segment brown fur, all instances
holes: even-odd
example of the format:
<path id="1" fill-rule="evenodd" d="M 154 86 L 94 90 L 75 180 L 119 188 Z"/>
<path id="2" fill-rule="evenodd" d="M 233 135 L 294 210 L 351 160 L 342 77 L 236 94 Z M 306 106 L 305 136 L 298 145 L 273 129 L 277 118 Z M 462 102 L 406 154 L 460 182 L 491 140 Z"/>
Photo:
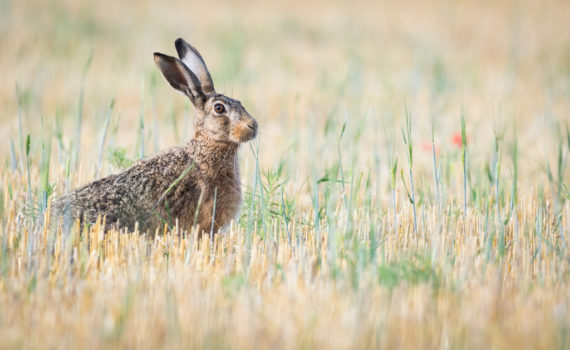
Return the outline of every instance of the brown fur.
<path id="1" fill-rule="evenodd" d="M 188 96 L 197 110 L 194 138 L 182 147 L 175 147 L 157 155 L 141 160 L 121 173 L 97 180 L 67 194 L 55 201 L 52 206 L 52 220 L 63 219 L 63 225 L 68 226 L 77 218 L 84 222 L 94 223 L 99 216 L 104 217 L 106 227 L 126 227 L 132 231 L 137 223 L 142 231 L 152 230 L 164 226 L 164 221 L 173 223 L 176 219 L 184 229 L 197 223 L 203 232 L 217 231 L 228 224 L 236 215 L 240 207 L 242 197 L 237 154 L 239 143 L 253 139 L 257 133 L 257 123 L 242 106 L 240 102 L 215 92 L 208 71 L 199 53 L 182 39 L 178 39 L 175 43 L 181 59 L 155 53 L 155 61 L 171 85 Z M 189 172 L 164 196 L 170 186 L 189 168 Z M 219 103 L 224 105 L 225 113 L 215 113 L 214 106 Z M 190 57 L 195 73 L 183 62 Z M 211 220 L 215 204 L 215 218 Z"/>

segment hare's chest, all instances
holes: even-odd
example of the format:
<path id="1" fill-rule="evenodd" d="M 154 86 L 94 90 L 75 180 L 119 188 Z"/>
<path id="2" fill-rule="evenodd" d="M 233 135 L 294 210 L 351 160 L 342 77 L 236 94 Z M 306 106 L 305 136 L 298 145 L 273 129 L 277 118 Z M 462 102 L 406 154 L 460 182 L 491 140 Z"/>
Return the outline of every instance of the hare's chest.
<path id="1" fill-rule="evenodd" d="M 212 222 L 214 223 L 216 231 L 228 225 L 237 215 L 241 205 L 242 197 L 240 185 L 238 181 L 229 181 L 222 184 L 211 185 L 207 187 L 204 192 L 206 195 L 200 213 L 200 227 L 211 227 Z M 211 220 L 214 215 L 214 221 Z"/>
<path id="2" fill-rule="evenodd" d="M 240 185 L 238 181 L 232 181 L 231 183 L 227 183 L 214 189 L 215 204 L 217 213 L 216 214 L 216 220 L 220 227 L 226 226 L 237 214 L 241 206 L 242 196 Z"/>

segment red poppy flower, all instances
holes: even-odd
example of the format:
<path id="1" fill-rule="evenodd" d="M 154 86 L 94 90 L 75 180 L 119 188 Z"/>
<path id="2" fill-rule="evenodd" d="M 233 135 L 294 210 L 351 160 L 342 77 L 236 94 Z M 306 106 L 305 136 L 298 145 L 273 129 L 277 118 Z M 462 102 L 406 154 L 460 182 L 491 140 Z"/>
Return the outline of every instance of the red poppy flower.
<path id="1" fill-rule="evenodd" d="M 462 147 L 462 136 L 460 132 L 457 132 L 453 134 L 451 140 L 453 146 L 460 148 Z"/>

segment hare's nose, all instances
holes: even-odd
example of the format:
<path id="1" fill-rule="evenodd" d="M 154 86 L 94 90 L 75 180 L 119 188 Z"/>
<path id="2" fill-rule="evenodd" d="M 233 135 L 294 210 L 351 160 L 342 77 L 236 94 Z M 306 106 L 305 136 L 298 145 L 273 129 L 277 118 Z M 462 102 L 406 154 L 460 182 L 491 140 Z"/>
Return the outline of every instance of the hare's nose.
<path id="1" fill-rule="evenodd" d="M 251 118 L 244 124 L 250 129 L 251 133 L 251 138 L 255 138 L 257 136 L 258 128 L 258 124 L 256 120 L 252 118 Z"/>
<path id="2" fill-rule="evenodd" d="M 252 131 L 256 132 L 258 128 L 258 124 L 256 120 L 252 118 L 247 122 L 248 129 L 249 127 Z"/>

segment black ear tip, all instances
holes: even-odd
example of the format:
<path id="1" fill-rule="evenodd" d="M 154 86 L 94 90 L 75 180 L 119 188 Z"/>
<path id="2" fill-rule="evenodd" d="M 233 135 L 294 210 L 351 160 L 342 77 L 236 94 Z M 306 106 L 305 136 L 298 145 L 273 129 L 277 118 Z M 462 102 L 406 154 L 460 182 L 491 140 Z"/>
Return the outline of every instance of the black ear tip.
<path id="1" fill-rule="evenodd" d="M 153 56 L 154 60 L 154 61 L 158 63 L 158 61 L 164 58 L 165 58 L 166 55 L 163 54 L 158 52 L 154 52 Z"/>
<path id="2" fill-rule="evenodd" d="M 155 64 L 159 65 L 160 66 L 162 65 L 175 63 L 177 60 L 177 59 L 171 56 L 169 56 L 159 52 L 155 52 L 153 56 L 154 58 Z"/>
<path id="3" fill-rule="evenodd" d="M 175 42 L 175 46 L 178 53 L 180 55 L 184 54 L 186 51 L 187 44 L 185 40 L 181 38 L 178 38 Z"/>

